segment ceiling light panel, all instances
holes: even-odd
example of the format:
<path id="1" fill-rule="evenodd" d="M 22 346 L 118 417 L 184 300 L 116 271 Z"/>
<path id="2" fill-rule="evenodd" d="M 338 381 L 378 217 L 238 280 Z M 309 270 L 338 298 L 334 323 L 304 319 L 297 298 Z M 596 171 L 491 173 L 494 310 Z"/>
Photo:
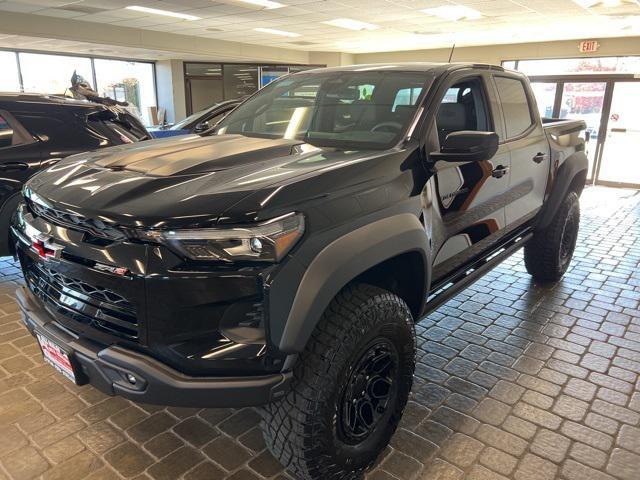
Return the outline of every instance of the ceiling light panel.
<path id="1" fill-rule="evenodd" d="M 177 18 L 190 21 L 200 20 L 202 18 L 197 16 L 176 12 L 140 6 L 134 6 L 136 5 L 124 7 L 128 10 L 157 15 Z"/>
<path id="2" fill-rule="evenodd" d="M 286 5 L 275 1 L 267 0 L 237 0 L 240 2 L 251 5 L 268 9 L 276 9 L 285 7 Z"/>
<path id="3" fill-rule="evenodd" d="M 379 26 L 364 22 L 348 18 L 339 18 L 331 20 L 322 22 L 322 23 L 333 26 L 356 31 L 370 31 L 377 30 Z"/>
<path id="4" fill-rule="evenodd" d="M 458 5 L 449 5 L 438 7 L 420 10 L 427 15 L 438 17 L 448 21 L 471 20 L 482 18 L 482 14 L 478 11 L 469 7 Z"/>
<path id="5" fill-rule="evenodd" d="M 300 37 L 301 35 L 297 33 L 280 30 L 268 28 L 254 28 L 253 30 L 257 32 L 265 33 L 269 34 L 282 36 L 294 38 L 296 37 Z"/>

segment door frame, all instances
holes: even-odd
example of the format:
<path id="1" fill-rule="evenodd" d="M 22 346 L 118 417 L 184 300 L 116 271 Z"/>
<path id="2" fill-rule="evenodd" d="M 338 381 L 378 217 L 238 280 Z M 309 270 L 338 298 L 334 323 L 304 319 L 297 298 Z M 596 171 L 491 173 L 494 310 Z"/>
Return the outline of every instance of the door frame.
<path id="1" fill-rule="evenodd" d="M 602 162 L 604 149 L 606 148 L 606 136 L 611 109 L 611 104 L 616 83 L 621 82 L 640 82 L 640 78 L 636 78 L 633 74 L 572 74 L 568 75 L 536 75 L 528 77 L 532 83 L 556 83 L 556 88 L 553 111 L 553 117 L 559 118 L 564 88 L 565 83 L 605 83 L 605 90 L 598 134 L 595 149 L 592 171 L 588 173 L 588 184 L 628 188 L 640 188 L 640 184 L 608 181 L 598 179 Z"/>

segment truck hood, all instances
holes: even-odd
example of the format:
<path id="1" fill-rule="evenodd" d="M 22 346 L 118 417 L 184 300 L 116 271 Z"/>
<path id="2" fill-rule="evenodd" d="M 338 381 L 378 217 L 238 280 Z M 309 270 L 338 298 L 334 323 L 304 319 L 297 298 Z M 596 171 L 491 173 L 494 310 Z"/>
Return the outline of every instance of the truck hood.
<path id="1" fill-rule="evenodd" d="M 348 151 L 316 147 L 294 140 L 252 138 L 239 135 L 222 135 L 208 137 L 190 136 L 149 141 L 99 150 L 70 157 L 34 176 L 27 184 L 27 188 L 54 208 L 69 211 L 90 218 L 97 218 L 120 225 L 144 228 L 182 228 L 215 223 L 223 212 L 249 195 L 263 189 L 292 182 L 299 177 L 368 158 L 372 153 L 363 151 Z"/>

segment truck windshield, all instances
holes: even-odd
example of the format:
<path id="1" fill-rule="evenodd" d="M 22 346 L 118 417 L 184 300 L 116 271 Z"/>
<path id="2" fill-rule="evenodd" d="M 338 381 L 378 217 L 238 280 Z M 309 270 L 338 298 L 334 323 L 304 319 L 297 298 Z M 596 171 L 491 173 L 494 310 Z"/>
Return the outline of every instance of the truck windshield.
<path id="1" fill-rule="evenodd" d="M 417 109 L 418 100 L 432 78 L 430 72 L 364 71 L 334 72 L 297 74 L 272 83 L 237 108 L 217 125 L 215 134 L 239 134 L 247 136 L 301 140 L 313 145 L 346 149 L 386 149 L 396 144 L 407 131 Z"/>

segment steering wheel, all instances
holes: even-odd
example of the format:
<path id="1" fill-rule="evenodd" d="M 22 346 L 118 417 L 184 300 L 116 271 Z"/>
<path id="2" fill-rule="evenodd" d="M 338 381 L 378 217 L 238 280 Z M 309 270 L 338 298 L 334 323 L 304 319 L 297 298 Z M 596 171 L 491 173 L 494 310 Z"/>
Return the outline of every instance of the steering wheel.
<path id="1" fill-rule="evenodd" d="M 392 121 L 386 121 L 377 124 L 371 128 L 370 132 L 375 132 L 379 130 L 386 131 L 391 131 L 391 133 L 395 133 L 400 132 L 402 128 L 402 124 L 398 122 Z"/>

